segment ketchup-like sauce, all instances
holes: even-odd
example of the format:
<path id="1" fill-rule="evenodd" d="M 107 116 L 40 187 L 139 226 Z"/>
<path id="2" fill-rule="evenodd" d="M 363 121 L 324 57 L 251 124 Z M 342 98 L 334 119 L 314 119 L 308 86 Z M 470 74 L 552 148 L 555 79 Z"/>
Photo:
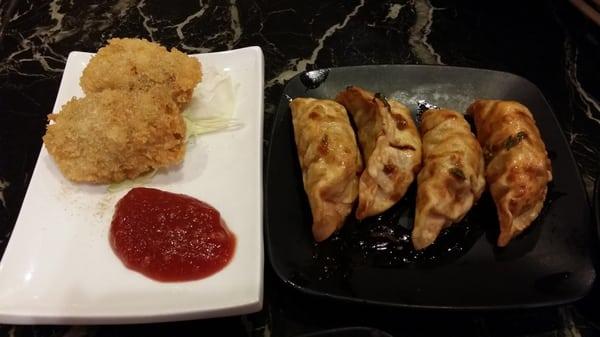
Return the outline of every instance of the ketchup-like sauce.
<path id="1" fill-rule="evenodd" d="M 115 253 L 127 267 L 155 280 L 166 282 L 195 280 L 210 276 L 225 267 L 233 257 L 236 242 L 235 237 L 226 227 L 218 211 L 206 203 L 185 195 L 171 193 L 151 188 L 133 188 L 117 203 L 110 230 L 110 243 Z"/>

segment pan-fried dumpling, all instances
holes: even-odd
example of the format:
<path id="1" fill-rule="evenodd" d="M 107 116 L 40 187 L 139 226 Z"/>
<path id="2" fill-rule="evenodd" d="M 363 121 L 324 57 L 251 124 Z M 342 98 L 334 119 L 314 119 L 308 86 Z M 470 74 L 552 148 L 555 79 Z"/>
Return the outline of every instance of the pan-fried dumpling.
<path id="1" fill-rule="evenodd" d="M 472 133 L 469 125 L 461 113 L 455 111 L 443 109 L 430 109 L 423 114 L 420 128 L 423 150 L 423 167 L 419 173 L 417 180 L 418 184 L 415 219 L 412 235 L 412 241 L 415 248 L 419 250 L 425 248 L 433 243 L 443 229 L 461 220 L 480 197 L 485 188 L 484 167 L 484 159 L 480 145 Z"/>
<path id="2" fill-rule="evenodd" d="M 500 234 L 496 244 L 501 247 L 506 246 L 510 240 L 526 229 L 539 214 L 543 206 L 547 191 L 547 185 L 552 179 L 551 164 L 539 131 L 530 111 L 520 103 L 511 101 L 485 100 L 478 100 L 469 107 L 467 112 L 474 117 L 478 139 L 483 149 L 486 162 L 486 179 L 496 206 L 500 225 Z"/>
<path id="3" fill-rule="evenodd" d="M 310 204 L 313 219 L 312 232 L 316 241 L 322 241 L 326 239 L 342 226 L 345 219 L 351 211 L 354 202 L 358 194 L 358 176 L 362 170 L 362 163 L 355 136 L 346 111 L 343 106 L 331 100 L 320 100 L 309 98 L 295 98 L 290 104 L 292 115 L 295 139 L 303 176 L 304 188 Z"/>
<path id="4" fill-rule="evenodd" d="M 359 184 L 359 200 L 356 214 L 357 220 L 382 213 L 391 207 L 403 197 L 419 169 L 421 162 L 421 141 L 410 111 L 403 105 L 395 100 L 387 99 L 379 94 L 375 94 L 355 86 L 351 86 L 337 95 L 336 101 L 344 105 L 352 116 L 358 130 L 358 137 L 365 163 L 365 169 L 360 177 Z"/>

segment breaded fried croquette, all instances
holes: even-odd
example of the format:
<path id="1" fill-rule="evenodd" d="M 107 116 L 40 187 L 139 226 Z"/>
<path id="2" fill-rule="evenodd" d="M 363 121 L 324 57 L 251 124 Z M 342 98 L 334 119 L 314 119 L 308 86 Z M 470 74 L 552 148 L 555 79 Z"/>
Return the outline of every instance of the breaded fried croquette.
<path id="1" fill-rule="evenodd" d="M 172 91 L 173 99 L 178 103 L 180 107 L 184 107 L 191 99 L 194 87 L 201 81 L 202 74 L 200 62 L 195 58 L 190 57 L 174 48 L 169 52 L 166 48 L 143 39 L 122 38 L 114 38 L 108 41 L 108 45 L 99 49 L 98 53 L 89 62 L 80 79 L 80 84 L 86 94 L 109 89 L 138 90 L 147 90 L 156 85 L 163 85 Z"/>
<path id="2" fill-rule="evenodd" d="M 74 98 L 64 105 L 59 114 L 50 114 L 49 119 L 55 123 L 49 125 L 43 139 L 48 150 L 65 176 L 74 182 L 103 183 L 117 182 L 127 179 L 132 179 L 152 170 L 180 163 L 183 159 L 185 151 L 185 137 L 186 129 L 183 118 L 176 103 L 172 99 L 168 91 L 159 86 L 146 91 L 105 90 L 97 93 L 90 93 L 83 98 Z"/>

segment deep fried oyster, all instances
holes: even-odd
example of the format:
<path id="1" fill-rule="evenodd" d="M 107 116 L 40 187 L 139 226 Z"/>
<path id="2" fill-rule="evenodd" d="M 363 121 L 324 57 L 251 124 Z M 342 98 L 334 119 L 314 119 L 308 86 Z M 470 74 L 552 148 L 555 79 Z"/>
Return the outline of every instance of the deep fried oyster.
<path id="1" fill-rule="evenodd" d="M 190 101 L 194 88 L 201 79 L 201 66 L 197 59 L 190 57 L 174 48 L 170 52 L 165 48 L 157 44 L 141 39 L 121 38 L 115 38 L 108 41 L 108 45 L 100 49 L 96 55 L 91 59 L 80 80 L 80 84 L 86 94 L 109 89 L 140 90 L 147 90 L 156 85 L 164 85 L 170 89 L 174 99 L 182 108 Z"/>
<path id="2" fill-rule="evenodd" d="M 49 125 L 44 140 L 45 145 L 65 176 L 76 182 L 105 183 L 132 179 L 151 170 L 180 163 L 185 153 L 185 124 L 178 107 L 164 88 L 157 87 L 146 91 L 105 90 L 98 93 L 90 93 L 86 97 L 72 100 L 65 104 L 59 114 L 50 114 L 49 119 L 55 123 Z"/>

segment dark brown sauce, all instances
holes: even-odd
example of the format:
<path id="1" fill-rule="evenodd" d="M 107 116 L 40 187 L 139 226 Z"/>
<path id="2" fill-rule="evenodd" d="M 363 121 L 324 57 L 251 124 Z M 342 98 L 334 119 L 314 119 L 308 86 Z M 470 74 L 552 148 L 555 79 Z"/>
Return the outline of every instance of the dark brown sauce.
<path id="1" fill-rule="evenodd" d="M 292 280 L 300 286 L 315 280 L 323 285 L 330 283 L 339 285 L 350 279 L 354 271 L 363 268 L 429 268 L 454 262 L 467 253 L 480 238 L 484 234 L 497 259 L 514 258 L 513 254 L 522 255 L 535 246 L 541 230 L 539 225 L 554 201 L 564 195 L 554 190 L 553 184 L 549 184 L 549 192 L 541 213 L 531 226 L 511 243 L 510 249 L 496 247 L 499 228 L 496 213 L 496 209 L 490 194 L 486 191 L 478 202 L 465 217 L 462 221 L 442 231 L 436 241 L 429 247 L 421 251 L 415 250 L 412 244 L 411 234 L 414 216 L 416 189 L 414 185 L 400 202 L 389 210 L 378 216 L 358 221 L 351 215 L 341 231 L 324 242 L 314 244 L 313 265 L 293 275 Z"/>
<path id="2" fill-rule="evenodd" d="M 331 238 L 321 243 L 315 244 L 313 257 L 314 263 L 310 270 L 303 271 L 294 276 L 296 281 L 301 283 L 305 280 L 347 279 L 356 268 L 368 267 L 389 268 L 399 268 L 429 267 L 454 261 L 466 253 L 486 231 L 488 225 L 498 224 L 494 221 L 490 223 L 490 214 L 496 214 L 490 196 L 486 194 L 482 199 L 462 221 L 442 231 L 436 242 L 426 249 L 421 251 L 415 250 L 412 244 L 411 237 L 414 215 L 416 190 L 413 186 L 399 203 L 381 215 L 359 221 L 350 216 L 342 230 Z"/>

